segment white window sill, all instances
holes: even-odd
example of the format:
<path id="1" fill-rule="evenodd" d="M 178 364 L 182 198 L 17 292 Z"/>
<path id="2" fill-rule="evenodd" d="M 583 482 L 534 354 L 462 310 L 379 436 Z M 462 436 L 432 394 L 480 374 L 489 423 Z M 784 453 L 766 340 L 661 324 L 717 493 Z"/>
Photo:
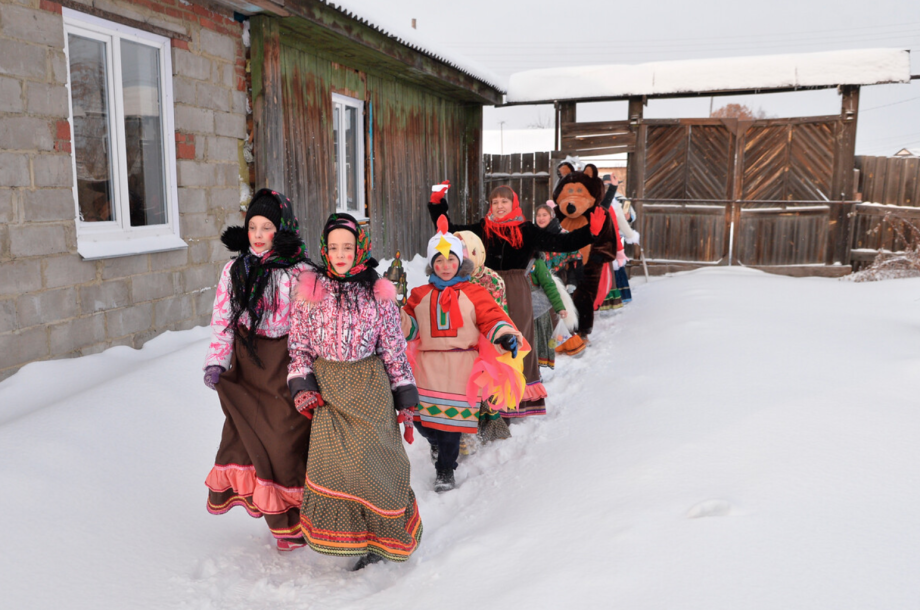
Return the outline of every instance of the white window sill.
<path id="1" fill-rule="evenodd" d="M 188 247 L 187 243 L 177 236 L 173 235 L 161 235 L 148 237 L 120 240 L 108 240 L 92 241 L 78 238 L 78 253 L 86 260 L 96 260 L 183 249 Z"/>

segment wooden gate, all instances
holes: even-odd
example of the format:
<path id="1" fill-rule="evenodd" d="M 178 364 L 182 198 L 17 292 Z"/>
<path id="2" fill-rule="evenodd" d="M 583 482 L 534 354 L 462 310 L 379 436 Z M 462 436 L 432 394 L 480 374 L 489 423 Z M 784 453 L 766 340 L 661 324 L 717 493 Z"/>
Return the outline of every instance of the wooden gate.
<path id="1" fill-rule="evenodd" d="M 713 119 L 641 120 L 637 148 L 642 152 L 631 159 L 642 165 L 629 173 L 639 180 L 634 190 L 647 259 L 667 265 L 734 264 L 757 266 L 818 266 L 849 261 L 849 214 L 854 204 L 832 199 L 836 187 L 842 182 L 836 156 L 841 120 L 839 116 L 763 120 Z"/>

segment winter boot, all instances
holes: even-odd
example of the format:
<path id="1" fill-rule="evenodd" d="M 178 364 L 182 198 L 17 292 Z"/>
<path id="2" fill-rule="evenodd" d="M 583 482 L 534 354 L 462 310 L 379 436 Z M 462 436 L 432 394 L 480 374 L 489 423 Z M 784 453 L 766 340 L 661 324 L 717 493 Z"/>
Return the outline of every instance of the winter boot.
<path id="1" fill-rule="evenodd" d="M 369 553 L 362 556 L 354 565 L 350 570 L 353 572 L 360 571 L 369 565 L 385 561 L 386 560 L 382 557 L 373 553 Z"/>
<path id="2" fill-rule="evenodd" d="M 276 540 L 277 550 L 283 552 L 289 552 L 302 547 L 306 546 L 306 541 L 303 536 L 298 538 L 280 538 Z"/>
<path id="3" fill-rule="evenodd" d="M 448 470 L 442 471 L 438 470 L 434 490 L 438 493 L 449 491 L 455 488 L 454 470 Z"/>

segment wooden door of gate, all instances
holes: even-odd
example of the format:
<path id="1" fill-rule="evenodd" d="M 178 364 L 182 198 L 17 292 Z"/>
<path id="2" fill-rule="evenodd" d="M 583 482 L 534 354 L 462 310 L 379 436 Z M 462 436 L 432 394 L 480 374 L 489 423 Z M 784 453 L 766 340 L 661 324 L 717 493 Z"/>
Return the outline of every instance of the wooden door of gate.
<path id="1" fill-rule="evenodd" d="M 833 197 L 843 180 L 837 157 L 843 123 L 839 115 L 807 118 L 758 120 L 714 119 L 640 120 L 645 139 L 637 142 L 645 155 L 635 155 L 641 165 L 630 173 L 638 179 L 633 192 L 640 215 L 639 222 L 647 258 L 664 263 L 735 264 L 758 266 L 821 265 L 848 261 L 848 212 L 853 206 Z"/>

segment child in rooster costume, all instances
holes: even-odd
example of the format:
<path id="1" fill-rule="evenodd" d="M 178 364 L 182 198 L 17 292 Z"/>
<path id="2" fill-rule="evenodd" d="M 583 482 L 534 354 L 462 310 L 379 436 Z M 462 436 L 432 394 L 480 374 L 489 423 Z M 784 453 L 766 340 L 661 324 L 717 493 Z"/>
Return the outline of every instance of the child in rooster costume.
<path id="1" fill-rule="evenodd" d="M 461 433 L 477 433 L 480 399 L 488 399 L 498 408 L 515 408 L 524 393 L 523 359 L 529 348 L 509 317 L 483 287 L 468 282 L 475 263 L 465 255 L 462 241 L 448 231 L 447 217 L 438 219 L 438 232 L 428 243 L 429 284 L 413 289 L 407 304 L 403 309 L 403 330 L 410 345 L 409 352 L 419 391 L 419 410 L 415 417 L 416 428 L 429 441 L 437 473 L 435 491 L 442 492 L 455 488 L 454 474 L 460 449 Z"/>

